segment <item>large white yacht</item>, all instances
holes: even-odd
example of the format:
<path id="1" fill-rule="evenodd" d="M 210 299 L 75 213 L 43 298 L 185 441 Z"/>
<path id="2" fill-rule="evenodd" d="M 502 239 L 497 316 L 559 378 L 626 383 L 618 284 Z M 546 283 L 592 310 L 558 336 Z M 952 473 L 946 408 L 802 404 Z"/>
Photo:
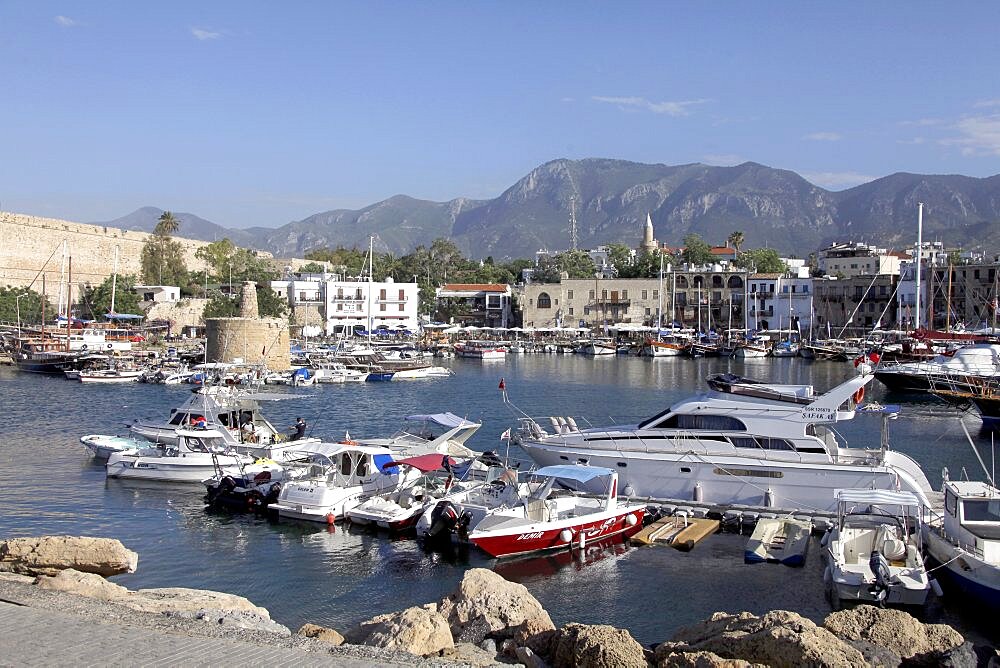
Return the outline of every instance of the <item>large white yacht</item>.
<path id="1" fill-rule="evenodd" d="M 815 396 L 812 386 L 762 383 L 736 377 L 710 379 L 711 391 L 675 403 L 668 409 L 637 424 L 580 429 L 573 418 L 551 417 L 549 432 L 533 418 L 523 417 L 518 431 L 519 444 L 539 466 L 583 463 L 618 470 L 622 491 L 627 495 L 652 499 L 693 501 L 707 504 L 764 506 L 786 511 L 835 512 L 835 489 L 860 488 L 910 491 L 927 506 L 934 495 L 923 471 L 912 458 L 888 448 L 888 420 L 898 414 L 898 407 L 858 406 L 873 375 L 856 376 L 823 394 Z M 832 425 L 868 412 L 882 416 L 882 438 L 860 447 L 847 447 L 839 441 Z"/>

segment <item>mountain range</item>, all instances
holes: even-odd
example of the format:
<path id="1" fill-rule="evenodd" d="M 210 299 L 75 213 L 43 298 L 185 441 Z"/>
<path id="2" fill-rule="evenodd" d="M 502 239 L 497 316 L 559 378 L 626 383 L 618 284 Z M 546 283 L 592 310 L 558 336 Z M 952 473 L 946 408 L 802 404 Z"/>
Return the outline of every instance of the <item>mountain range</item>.
<path id="1" fill-rule="evenodd" d="M 301 257 L 309 250 L 326 246 L 367 247 L 369 235 L 375 235 L 377 250 L 402 255 L 443 236 L 452 240 L 470 257 L 531 258 L 538 249 L 563 250 L 571 246 L 571 212 L 576 212 L 578 247 L 589 248 L 612 242 L 638 245 L 647 213 L 653 219 L 655 236 L 660 242 L 679 247 L 687 234 L 696 233 L 710 243 L 722 245 L 733 230 L 744 233 L 744 248 L 771 247 L 784 254 L 804 256 L 836 241 L 863 241 L 895 249 L 912 245 L 916 240 L 917 202 L 924 202 L 924 240 L 941 240 L 948 247 L 994 251 L 1000 248 L 1000 175 L 984 178 L 896 173 L 841 192 L 820 188 L 794 172 L 748 162 L 735 166 L 645 164 L 611 159 L 557 160 L 539 166 L 492 200 L 459 199 L 436 203 L 398 195 L 358 210 L 331 210 L 274 228 L 228 229 L 188 213 L 173 213 L 182 222 L 178 236 L 211 241 L 227 237 L 237 244 L 271 252 L 280 257 Z M 151 232 L 163 210 L 145 206 L 121 218 L 96 224 Z"/>

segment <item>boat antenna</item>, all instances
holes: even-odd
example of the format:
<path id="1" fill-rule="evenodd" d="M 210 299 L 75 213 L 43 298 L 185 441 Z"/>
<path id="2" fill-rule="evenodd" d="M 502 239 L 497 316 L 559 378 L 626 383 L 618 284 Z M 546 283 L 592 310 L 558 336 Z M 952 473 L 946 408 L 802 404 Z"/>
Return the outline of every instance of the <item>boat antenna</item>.
<path id="1" fill-rule="evenodd" d="M 960 424 L 971 447 L 984 472 L 988 479 L 988 481 L 991 486 L 995 486 L 994 478 L 991 474 L 990 470 L 988 470 L 969 433 L 968 429 L 965 424 L 965 422 L 960 420 Z"/>

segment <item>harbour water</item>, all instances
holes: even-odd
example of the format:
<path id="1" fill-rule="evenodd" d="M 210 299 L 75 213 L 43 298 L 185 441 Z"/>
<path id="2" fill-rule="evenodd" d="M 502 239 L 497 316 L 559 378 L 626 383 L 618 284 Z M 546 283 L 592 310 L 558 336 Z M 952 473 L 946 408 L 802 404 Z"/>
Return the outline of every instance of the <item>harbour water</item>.
<path id="1" fill-rule="evenodd" d="M 187 397 L 188 386 L 132 385 L 86 386 L 59 378 L 28 375 L 0 367 L 4 427 L 0 432 L 0 538 L 47 534 L 95 535 L 118 538 L 141 555 L 137 573 L 114 578 L 128 588 L 184 586 L 238 593 L 269 609 L 274 619 L 295 629 L 306 621 L 343 629 L 374 615 L 436 600 L 453 589 L 468 567 L 486 567 L 527 586 L 557 622 L 607 623 L 626 628 L 642 643 L 661 643 L 677 628 L 719 611 L 791 609 L 819 622 L 830 610 L 823 596 L 819 544 L 812 545 L 805 569 L 742 564 L 745 536 L 719 533 L 687 554 L 663 547 L 589 546 L 582 555 L 568 552 L 498 563 L 471 549 L 446 554 L 425 552 L 415 540 L 344 527 L 270 520 L 255 516 L 205 512 L 202 487 L 106 480 L 103 467 L 94 463 L 77 439 L 87 433 L 124 433 L 127 421 L 164 416 Z M 282 389 L 296 398 L 265 404 L 266 413 L 278 428 L 290 427 L 298 415 L 306 418 L 312 435 L 332 440 L 389 435 L 407 414 L 450 411 L 484 423 L 469 445 L 478 450 L 503 448 L 498 435 L 516 422 L 497 387 L 502 376 L 512 403 L 531 416 L 584 416 L 595 424 L 631 422 L 660 411 L 679 398 L 706 390 L 705 377 L 725 371 L 776 382 L 811 383 L 821 392 L 857 372 L 850 364 L 786 359 L 745 360 L 711 359 L 586 358 L 562 355 L 530 355 L 495 363 L 460 360 L 447 361 L 457 374 L 448 379 Z M 891 446 L 919 460 L 933 485 L 939 486 L 945 465 L 956 478 L 964 467 L 972 479 L 982 479 L 982 471 L 959 423 L 964 421 L 986 462 L 991 466 L 991 435 L 980 431 L 978 416 L 960 414 L 932 397 L 888 396 L 876 381 L 869 388 L 868 400 L 902 404 L 903 413 L 891 427 Z M 942 619 L 977 637 L 997 642 L 995 626 L 946 596 Z M 851 446 L 878 447 L 880 418 L 861 416 L 836 428 Z"/>

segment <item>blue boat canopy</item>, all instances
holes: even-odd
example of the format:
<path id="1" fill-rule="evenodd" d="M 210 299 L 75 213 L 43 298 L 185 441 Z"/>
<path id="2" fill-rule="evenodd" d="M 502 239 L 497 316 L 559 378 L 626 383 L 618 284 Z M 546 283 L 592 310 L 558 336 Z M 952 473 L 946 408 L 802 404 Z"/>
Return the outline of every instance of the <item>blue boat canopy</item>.
<path id="1" fill-rule="evenodd" d="M 530 475 L 573 480 L 582 483 L 586 483 L 597 478 L 610 476 L 614 471 L 608 468 L 593 466 L 569 465 L 554 465 L 541 468 L 530 473 Z"/>

